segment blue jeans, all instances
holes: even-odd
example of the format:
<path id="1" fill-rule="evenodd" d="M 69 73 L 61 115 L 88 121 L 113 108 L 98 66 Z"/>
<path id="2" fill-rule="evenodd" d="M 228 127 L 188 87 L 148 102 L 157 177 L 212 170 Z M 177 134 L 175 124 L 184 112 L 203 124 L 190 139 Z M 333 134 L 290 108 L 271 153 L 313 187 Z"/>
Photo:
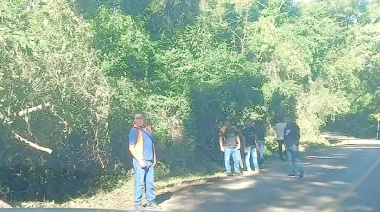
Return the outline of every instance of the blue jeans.
<path id="1" fill-rule="evenodd" d="M 298 173 L 304 173 L 302 160 L 299 151 L 298 146 L 295 147 L 291 146 L 287 146 L 286 149 L 287 154 L 288 158 L 289 168 L 290 174 L 295 174 L 297 170 L 295 169 L 298 168 Z"/>
<path id="2" fill-rule="evenodd" d="M 154 172 L 153 161 L 145 161 L 147 166 L 145 167 L 147 168 L 141 168 L 140 164 L 139 163 L 136 159 L 133 159 L 133 164 L 135 175 L 134 196 L 134 205 L 141 205 L 142 203 L 142 198 L 145 187 L 145 193 L 148 205 L 149 204 L 155 202 L 156 196 L 155 198 L 154 191 Z"/>
<path id="3" fill-rule="evenodd" d="M 261 166 L 262 161 L 263 163 L 264 157 L 264 151 L 265 143 L 263 142 L 259 142 L 258 147 L 258 158 L 259 166 Z"/>
<path id="4" fill-rule="evenodd" d="M 240 163 L 239 150 L 235 147 L 225 147 L 224 150 L 224 159 L 226 171 L 228 173 L 232 173 L 230 162 L 230 161 L 231 155 L 233 159 L 234 171 L 236 173 L 240 173 Z"/>
<path id="5" fill-rule="evenodd" d="M 252 156 L 253 163 L 255 170 L 258 170 L 259 168 L 258 162 L 257 157 L 258 159 L 257 151 L 256 147 L 247 147 L 248 151 L 248 152 L 245 158 L 246 165 L 247 169 L 251 169 L 250 160 Z"/>

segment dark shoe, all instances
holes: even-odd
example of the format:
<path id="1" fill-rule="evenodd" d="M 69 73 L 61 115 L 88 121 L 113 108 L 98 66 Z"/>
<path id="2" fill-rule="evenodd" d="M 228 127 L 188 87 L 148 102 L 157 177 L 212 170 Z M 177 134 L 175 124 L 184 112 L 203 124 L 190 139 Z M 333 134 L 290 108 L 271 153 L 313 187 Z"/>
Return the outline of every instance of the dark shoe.
<path id="1" fill-rule="evenodd" d="M 152 203 L 148 204 L 145 209 L 150 210 L 160 210 L 163 208 L 160 206 L 155 202 Z"/>
<path id="2" fill-rule="evenodd" d="M 288 177 L 295 177 L 297 175 L 295 173 L 291 173 L 286 176 Z"/>
<path id="3" fill-rule="evenodd" d="M 227 176 L 233 176 L 233 173 L 229 172 L 227 172 Z"/>
<path id="4" fill-rule="evenodd" d="M 300 178 L 303 178 L 304 174 L 304 172 L 300 172 L 299 175 Z"/>
<path id="5" fill-rule="evenodd" d="M 144 209 L 146 208 L 142 205 L 136 205 L 135 204 L 134 209 L 133 211 L 138 212 L 146 210 Z"/>

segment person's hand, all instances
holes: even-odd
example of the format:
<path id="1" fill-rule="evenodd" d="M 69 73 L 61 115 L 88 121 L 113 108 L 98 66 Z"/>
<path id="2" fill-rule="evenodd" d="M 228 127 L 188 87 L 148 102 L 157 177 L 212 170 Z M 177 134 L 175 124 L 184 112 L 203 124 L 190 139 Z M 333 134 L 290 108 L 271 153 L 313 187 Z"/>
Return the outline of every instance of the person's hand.
<path id="1" fill-rule="evenodd" d="M 222 148 L 221 146 L 221 151 L 224 152 L 225 151 L 223 146 Z"/>
<path id="2" fill-rule="evenodd" d="M 147 166 L 144 160 L 140 159 L 138 161 L 141 167 L 142 168 L 146 168 Z"/>
<path id="3" fill-rule="evenodd" d="M 248 153 L 248 148 L 244 148 L 244 153 Z"/>
<path id="4" fill-rule="evenodd" d="M 156 167 L 157 163 L 157 160 L 155 158 L 153 161 L 153 165 L 152 163 L 153 167 Z"/>
<path id="5" fill-rule="evenodd" d="M 294 143 L 292 147 L 295 149 L 297 148 L 297 145 L 295 144 Z"/>
<path id="6" fill-rule="evenodd" d="M 237 149 L 240 150 L 241 148 L 240 144 L 239 146 L 238 144 Z"/>

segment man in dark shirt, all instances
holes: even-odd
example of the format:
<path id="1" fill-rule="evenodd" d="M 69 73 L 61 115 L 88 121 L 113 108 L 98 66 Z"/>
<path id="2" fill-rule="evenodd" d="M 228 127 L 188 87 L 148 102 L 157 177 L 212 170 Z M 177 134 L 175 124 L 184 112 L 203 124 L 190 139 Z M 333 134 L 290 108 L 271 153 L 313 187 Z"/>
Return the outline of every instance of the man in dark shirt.
<path id="1" fill-rule="evenodd" d="M 244 152 L 247 154 L 245 158 L 246 167 L 248 172 L 252 172 L 250 160 L 252 159 L 255 171 L 255 173 L 259 173 L 260 170 L 259 167 L 257 159 L 257 145 L 258 147 L 256 131 L 254 125 L 254 124 L 251 120 L 247 120 L 245 123 L 245 128 L 244 126 L 242 134 L 243 136 Z"/>
<path id="2" fill-rule="evenodd" d="M 287 115 L 286 117 L 285 115 L 285 122 L 287 123 L 287 127 L 285 129 L 284 138 L 284 142 L 286 146 L 286 148 L 288 159 L 290 171 L 288 175 L 289 177 L 294 176 L 296 176 L 296 167 L 298 167 L 298 171 L 299 177 L 303 177 L 304 173 L 302 161 L 301 157 L 299 153 L 299 148 L 300 130 L 298 126 L 293 120 L 291 116 Z"/>
<path id="3" fill-rule="evenodd" d="M 224 158 L 226 171 L 228 176 L 232 176 L 233 174 L 232 169 L 230 163 L 230 161 L 231 155 L 233 159 L 234 171 L 236 175 L 240 175 L 241 174 L 240 169 L 240 156 L 239 158 L 240 151 L 239 153 L 240 145 L 240 138 L 237 131 L 236 127 L 232 126 L 232 125 L 231 121 L 227 119 L 224 123 L 224 124 L 220 130 L 219 140 L 219 144 L 222 152 L 224 152 Z"/>

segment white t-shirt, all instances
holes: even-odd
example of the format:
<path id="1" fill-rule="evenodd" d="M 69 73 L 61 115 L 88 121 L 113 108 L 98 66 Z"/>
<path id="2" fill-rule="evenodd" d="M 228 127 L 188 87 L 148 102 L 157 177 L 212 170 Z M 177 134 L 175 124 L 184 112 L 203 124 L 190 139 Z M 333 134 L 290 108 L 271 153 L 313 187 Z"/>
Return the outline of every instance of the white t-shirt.
<path id="1" fill-rule="evenodd" d="M 287 126 L 287 124 L 285 123 L 276 123 L 275 126 L 275 131 L 277 135 L 277 139 L 280 140 L 284 140 L 284 137 L 285 129 Z"/>

